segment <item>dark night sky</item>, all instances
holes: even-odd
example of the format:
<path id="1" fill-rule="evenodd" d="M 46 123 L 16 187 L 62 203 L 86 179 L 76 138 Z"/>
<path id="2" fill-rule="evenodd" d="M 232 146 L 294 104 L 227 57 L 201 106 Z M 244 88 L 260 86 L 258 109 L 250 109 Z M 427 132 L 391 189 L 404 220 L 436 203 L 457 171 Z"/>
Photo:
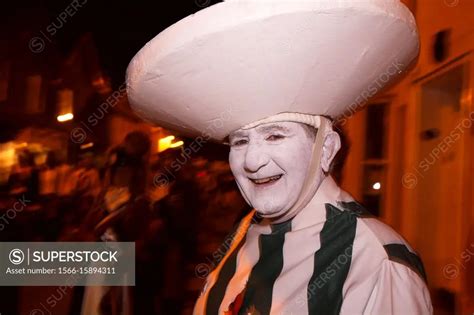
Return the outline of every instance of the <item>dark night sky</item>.
<path id="1" fill-rule="evenodd" d="M 78 36 L 86 32 L 92 32 L 98 49 L 103 68 L 112 79 L 115 87 L 122 83 L 127 65 L 136 52 L 149 40 L 167 27 L 190 14 L 197 12 L 204 7 L 220 1 L 200 0 L 147 1 L 143 0 L 110 1 L 102 0 L 75 0 L 79 3 L 85 3 L 72 17 L 68 17 L 67 21 L 54 38 L 58 43 L 64 53 L 67 53 Z M 46 18 L 51 22 L 57 21 L 58 16 L 73 0 L 19 0 L 0 3 L 0 12 L 2 20 L 20 19 L 20 23 L 27 24 L 31 21 L 23 15 L 25 8 L 39 12 L 47 12 Z"/>
<path id="2" fill-rule="evenodd" d="M 134 55 L 151 39 L 167 27 L 185 17 L 220 1 L 216 0 L 174 0 L 170 1 L 120 0 L 116 1 L 98 0 L 8 0 L 0 2 L 0 45 L 4 45 L 23 32 L 27 32 L 26 41 L 43 31 L 54 22 L 63 24 L 52 38 L 62 56 L 68 56 L 81 34 L 92 33 L 97 48 L 102 69 L 112 79 L 113 89 L 117 89 L 124 81 L 126 68 Z M 63 23 L 58 20 L 59 14 L 64 11 L 74 1 L 85 4 Z M 223 160 L 227 160 L 227 147 L 213 150 L 214 146 L 209 144 L 203 154 L 209 149 L 211 153 L 209 155 Z M 24 51 L 27 56 L 35 56 L 25 44 Z M 14 127 L 10 126 L 12 130 L 19 126 L 15 123 Z M 0 122 L 1 127 L 6 127 L 4 123 Z M 0 47 L 1 54 L 4 47 Z"/>

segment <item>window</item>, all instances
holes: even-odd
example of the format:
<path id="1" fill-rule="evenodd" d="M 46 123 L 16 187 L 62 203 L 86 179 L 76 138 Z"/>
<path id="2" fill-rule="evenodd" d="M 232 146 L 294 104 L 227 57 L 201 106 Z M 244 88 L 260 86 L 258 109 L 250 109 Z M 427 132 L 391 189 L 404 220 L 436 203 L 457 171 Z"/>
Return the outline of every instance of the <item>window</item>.
<path id="1" fill-rule="evenodd" d="M 383 203 L 383 196 L 386 189 L 387 158 L 386 153 L 387 140 L 386 142 L 388 129 L 386 124 L 388 109 L 388 103 L 377 103 L 368 105 L 366 110 L 365 133 L 365 144 L 364 157 L 362 161 L 363 167 L 362 188 L 363 204 L 369 209 L 371 213 L 377 216 L 381 214 Z"/>

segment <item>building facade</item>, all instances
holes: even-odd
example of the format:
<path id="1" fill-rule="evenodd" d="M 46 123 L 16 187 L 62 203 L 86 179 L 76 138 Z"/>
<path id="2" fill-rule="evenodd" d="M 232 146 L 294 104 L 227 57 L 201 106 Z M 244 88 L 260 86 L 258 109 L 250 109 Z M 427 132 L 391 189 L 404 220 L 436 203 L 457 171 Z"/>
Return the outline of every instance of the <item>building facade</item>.
<path id="1" fill-rule="evenodd" d="M 452 297 L 452 305 L 445 306 L 461 314 L 470 314 L 474 311 L 473 292 L 474 274 L 472 262 L 474 258 L 474 207 L 473 202 L 474 107 L 472 96 L 474 85 L 474 1 L 464 0 L 420 0 L 406 2 L 415 15 L 420 31 L 421 49 L 419 59 L 409 75 L 392 87 L 380 93 L 365 109 L 352 116 L 344 126 L 351 146 L 343 174 L 343 186 L 388 223 L 397 229 L 410 242 L 423 258 L 435 303 L 439 294 L 444 303 Z M 387 69 L 388 77 L 393 69 Z"/>

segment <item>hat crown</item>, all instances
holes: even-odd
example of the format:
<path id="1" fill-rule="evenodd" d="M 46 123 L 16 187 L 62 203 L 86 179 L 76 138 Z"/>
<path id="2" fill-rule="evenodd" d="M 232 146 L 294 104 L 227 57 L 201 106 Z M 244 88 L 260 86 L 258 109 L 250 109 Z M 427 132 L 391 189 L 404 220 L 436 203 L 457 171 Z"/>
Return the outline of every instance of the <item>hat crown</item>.
<path id="1" fill-rule="evenodd" d="M 365 0 L 361 1 L 337 0 L 229 0 L 207 8 L 176 23 L 151 40 L 131 61 L 127 74 L 127 91 L 132 108 L 142 116 L 166 128 L 173 129 L 192 136 L 201 135 L 220 141 L 232 131 L 256 121 L 281 113 L 288 112 L 335 117 L 355 110 L 401 74 L 417 58 L 419 47 L 417 28 L 412 14 L 399 0 Z"/>

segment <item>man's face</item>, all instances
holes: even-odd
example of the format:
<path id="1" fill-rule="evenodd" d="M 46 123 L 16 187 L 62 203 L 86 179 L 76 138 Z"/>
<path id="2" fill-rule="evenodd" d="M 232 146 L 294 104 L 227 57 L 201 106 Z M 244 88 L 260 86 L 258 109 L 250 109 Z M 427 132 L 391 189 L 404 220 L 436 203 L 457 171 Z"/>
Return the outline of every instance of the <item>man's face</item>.
<path id="1" fill-rule="evenodd" d="M 282 215 L 294 205 L 302 189 L 312 156 L 313 139 L 304 128 L 303 124 L 292 122 L 265 123 L 251 129 L 240 129 L 232 133 L 229 137 L 231 147 L 229 158 L 230 166 L 242 193 L 249 203 L 262 215 L 271 217 Z"/>

